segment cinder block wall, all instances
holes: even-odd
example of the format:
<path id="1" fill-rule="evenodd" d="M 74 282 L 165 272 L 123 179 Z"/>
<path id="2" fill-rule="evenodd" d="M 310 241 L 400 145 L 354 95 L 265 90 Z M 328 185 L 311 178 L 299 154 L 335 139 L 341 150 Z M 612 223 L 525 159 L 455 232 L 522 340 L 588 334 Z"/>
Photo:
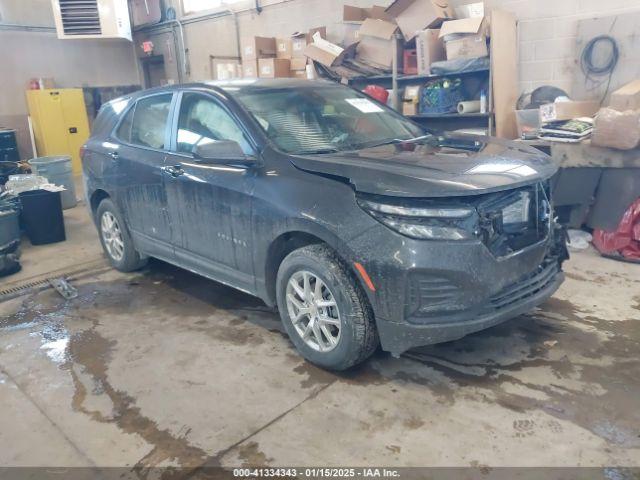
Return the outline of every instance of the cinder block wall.
<path id="1" fill-rule="evenodd" d="M 563 89 L 571 94 L 571 87 L 575 73 L 579 72 L 580 68 L 576 46 L 578 21 L 585 18 L 605 17 L 632 12 L 640 12 L 640 0 L 485 0 L 487 8 L 498 8 L 513 12 L 518 20 L 519 46 L 519 77 L 521 91 L 530 91 L 539 86 L 551 84 Z"/>
<path id="2" fill-rule="evenodd" d="M 553 84 L 570 92 L 574 73 L 579 69 L 576 39 L 578 20 L 586 18 L 603 17 L 630 12 L 640 12 L 640 0 L 484 0 L 487 11 L 498 8 L 513 12 L 518 20 L 519 42 L 519 81 L 520 91 L 530 91 L 539 86 Z M 391 0 L 263 0 L 264 10 L 260 15 L 254 12 L 243 12 L 237 15 L 242 36 L 251 34 L 272 36 L 287 35 L 297 30 L 306 30 L 314 26 L 327 25 L 329 39 L 335 42 L 342 42 L 347 28 L 341 21 L 343 4 L 349 4 L 363 6 L 391 4 Z M 191 69 L 191 79 L 198 80 L 209 78 L 209 55 L 236 55 L 232 20 L 228 16 L 185 26 Z M 166 0 L 180 13 L 180 0 Z M 449 0 L 452 5 L 470 3 L 474 0 Z"/>

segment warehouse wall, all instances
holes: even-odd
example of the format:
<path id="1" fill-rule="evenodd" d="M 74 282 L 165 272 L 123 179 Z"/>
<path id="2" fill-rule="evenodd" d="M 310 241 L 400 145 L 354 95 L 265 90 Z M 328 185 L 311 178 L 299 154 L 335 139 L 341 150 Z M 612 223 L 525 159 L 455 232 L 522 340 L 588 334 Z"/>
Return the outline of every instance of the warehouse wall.
<path id="1" fill-rule="evenodd" d="M 296 31 L 305 31 L 318 26 L 327 26 L 329 39 L 337 43 L 342 42 L 347 27 L 342 23 L 342 10 L 345 3 L 358 6 L 388 5 L 392 0 L 262 0 L 263 10 L 261 14 L 257 14 L 254 9 L 244 9 L 240 7 L 237 16 L 237 22 L 242 36 L 258 35 L 269 36 L 287 36 Z M 194 22 L 194 15 L 183 17 L 180 0 L 165 0 L 165 4 L 174 7 L 184 24 L 190 71 L 189 80 L 195 81 L 211 79 L 210 68 L 210 56 L 237 56 L 236 37 L 236 24 L 234 18 L 230 15 Z M 154 54 L 161 54 L 165 56 L 167 80 L 178 82 L 178 64 L 180 60 L 179 35 L 178 28 L 174 25 L 170 28 L 147 30 L 136 35 L 136 44 L 139 56 L 145 57 L 139 48 L 142 41 L 151 40 L 154 44 Z"/>
<path id="2" fill-rule="evenodd" d="M 517 16 L 519 28 L 520 91 L 529 91 L 539 86 L 553 84 L 571 93 L 575 75 L 581 75 L 578 59 L 579 53 L 576 47 L 578 20 L 596 17 L 608 17 L 632 12 L 640 13 L 640 0 L 484 0 L 488 8 L 499 8 L 513 12 Z M 640 62 L 634 66 L 634 72 L 628 72 L 627 77 L 635 78 L 640 77 Z M 640 37 L 634 48 L 640 49 Z"/>
<path id="3" fill-rule="evenodd" d="M 519 0 L 485 0 L 486 9 L 498 8 L 513 12 L 519 21 L 520 91 L 526 91 L 545 84 L 553 84 L 570 92 L 573 79 L 579 68 L 577 60 L 576 43 L 577 24 L 580 19 L 601 16 L 608 16 L 640 10 L 640 0 Z M 238 13 L 238 22 L 242 35 L 260 34 L 270 36 L 285 35 L 297 30 L 306 30 L 315 26 L 324 25 L 328 27 L 329 39 L 335 42 L 342 41 L 347 27 L 341 23 L 342 7 L 345 3 L 363 6 L 369 6 L 375 4 L 388 5 L 390 0 L 263 0 L 264 10 L 260 15 L 253 11 Z M 226 16 L 221 18 L 205 20 L 197 23 L 187 23 L 185 29 L 190 62 L 190 80 L 210 79 L 209 55 L 235 55 L 235 28 L 232 16 Z M 170 58 L 175 59 L 176 52 L 171 34 L 166 34 L 157 44 L 161 53 L 171 47 Z M 167 72 L 170 79 L 177 81 L 176 63 L 167 65 Z M 180 0 L 165 0 L 181 15 Z M 469 3 L 473 0 L 449 0 L 454 5 Z M 155 39 L 159 36 L 146 34 L 139 37 Z M 193 17 L 184 17 L 185 22 L 189 22 Z"/>
<path id="4" fill-rule="evenodd" d="M 26 113 L 23 91 L 29 77 L 52 76 L 62 86 L 108 86 L 122 84 L 141 83 L 135 56 L 144 57 L 139 44 L 149 38 L 155 45 L 154 53 L 165 55 L 167 78 L 171 82 L 211 79 L 210 56 L 236 56 L 236 20 L 230 15 L 207 19 L 194 15 L 183 17 L 180 0 L 165 0 L 165 5 L 174 7 L 184 24 L 188 57 L 189 76 L 177 75 L 182 58 L 177 26 L 154 28 L 136 34 L 134 46 L 124 41 L 59 41 L 52 31 L 13 31 L 1 26 L 6 23 L 19 23 L 52 28 L 53 22 L 50 0 L 0 0 L 0 60 L 3 70 L 0 80 L 0 124 L 18 128 L 23 153 L 27 152 Z M 577 61 L 576 36 L 578 21 L 584 18 L 615 15 L 640 10 L 640 0 L 493 0 L 484 0 L 488 9 L 499 8 L 514 12 L 519 22 L 520 89 L 530 90 L 540 85 L 552 83 L 571 92 L 572 82 L 580 70 Z M 392 0 L 260 0 L 265 10 L 259 15 L 251 8 L 253 1 L 248 2 L 235 17 L 242 36 L 256 34 L 280 36 L 322 25 L 327 25 L 330 40 L 341 43 L 348 27 L 341 23 L 343 3 L 365 6 L 376 4 L 387 5 Z M 630 67 L 640 76 L 640 61 Z M 453 5 L 468 3 L 472 0 L 450 0 Z"/>
<path id="5" fill-rule="evenodd" d="M 32 155 L 27 122 L 27 107 L 24 92 L 31 77 L 53 77 L 57 87 L 108 86 L 140 84 L 137 62 L 131 42 L 118 40 L 58 40 L 53 29 L 53 14 L 50 0 L 0 0 L 0 126 L 17 129 L 21 157 L 27 158 Z M 12 27 L 17 24 L 30 25 L 30 29 Z"/>

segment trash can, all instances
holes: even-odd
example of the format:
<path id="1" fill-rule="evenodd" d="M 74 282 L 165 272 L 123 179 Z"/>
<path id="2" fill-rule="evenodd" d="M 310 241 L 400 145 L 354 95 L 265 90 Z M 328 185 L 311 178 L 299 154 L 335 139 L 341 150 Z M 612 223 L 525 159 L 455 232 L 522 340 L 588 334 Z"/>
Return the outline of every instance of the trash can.
<path id="1" fill-rule="evenodd" d="M 45 157 L 40 157 L 29 160 L 28 162 L 35 174 L 45 177 L 50 183 L 63 186 L 66 190 L 62 192 L 62 209 L 74 208 L 77 204 L 74 179 L 72 169 L 71 157 L 67 156 L 47 156 Z"/>
<path id="2" fill-rule="evenodd" d="M 21 215 L 22 224 L 30 240 L 33 245 L 43 245 L 62 241 L 66 240 L 63 215 L 62 210 L 61 192 L 53 192 L 45 190 L 33 190 L 19 193 L 22 208 Z"/>
<path id="3" fill-rule="evenodd" d="M 0 277 L 12 274 L 18 272 L 21 268 L 19 261 L 20 251 L 19 204 L 10 200 L 0 200 Z"/>
<path id="4" fill-rule="evenodd" d="M 0 160 L 0 186 L 5 185 L 9 177 L 9 176 L 13 175 L 20 174 L 20 170 L 19 166 L 17 162 L 4 161 Z"/>

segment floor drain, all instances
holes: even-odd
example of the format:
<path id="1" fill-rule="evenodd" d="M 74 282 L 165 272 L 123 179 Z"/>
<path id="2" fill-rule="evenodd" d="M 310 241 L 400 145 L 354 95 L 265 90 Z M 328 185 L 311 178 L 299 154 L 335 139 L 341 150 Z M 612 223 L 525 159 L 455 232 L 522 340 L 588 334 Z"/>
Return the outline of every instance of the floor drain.
<path id="1" fill-rule="evenodd" d="M 0 301 L 7 300 L 3 297 L 7 296 L 12 298 L 21 294 L 26 293 L 31 290 L 40 287 L 49 287 L 49 279 L 44 279 L 19 285 L 18 286 L 2 290 L 0 290 Z"/>
<path id="2" fill-rule="evenodd" d="M 23 283 L 16 284 L 0 290 L 0 302 L 8 300 L 31 293 L 51 288 L 53 288 L 51 281 L 53 279 L 60 279 L 69 280 L 81 278 L 88 275 L 101 273 L 112 268 L 102 259 L 98 260 L 76 265 L 63 271 L 56 271 L 44 274 L 32 279 L 28 279 Z"/>

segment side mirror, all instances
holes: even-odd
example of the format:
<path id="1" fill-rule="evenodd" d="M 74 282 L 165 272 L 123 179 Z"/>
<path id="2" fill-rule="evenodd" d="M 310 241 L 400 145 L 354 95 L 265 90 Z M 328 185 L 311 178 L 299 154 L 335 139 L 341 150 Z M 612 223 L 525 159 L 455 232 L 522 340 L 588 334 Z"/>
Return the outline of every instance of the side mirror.
<path id="1" fill-rule="evenodd" d="M 221 140 L 198 144 L 193 148 L 193 152 L 195 159 L 202 163 L 219 164 L 226 164 L 233 163 L 247 165 L 255 163 L 255 158 L 249 156 L 244 153 L 239 143 L 231 140 Z"/>

